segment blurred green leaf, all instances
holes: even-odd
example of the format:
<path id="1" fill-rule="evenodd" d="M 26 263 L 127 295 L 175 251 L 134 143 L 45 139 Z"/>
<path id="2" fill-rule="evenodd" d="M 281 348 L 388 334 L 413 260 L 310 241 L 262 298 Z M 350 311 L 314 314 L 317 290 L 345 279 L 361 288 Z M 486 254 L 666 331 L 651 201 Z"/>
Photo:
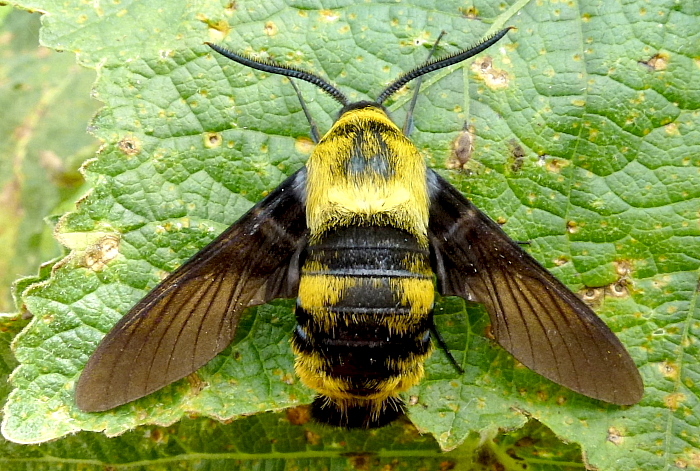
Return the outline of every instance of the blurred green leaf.
<path id="1" fill-rule="evenodd" d="M 550 437 L 534 444 L 535 429 L 499 437 L 499 430 L 522 427 L 532 416 L 567 442 L 579 444 L 588 465 L 604 470 L 687 468 L 699 467 L 698 366 L 699 176 L 700 12 L 689 3 L 584 1 L 577 3 L 517 2 L 506 4 L 418 1 L 375 3 L 300 1 L 198 3 L 131 1 L 111 4 L 43 1 L 21 3 L 45 12 L 42 39 L 47 46 L 78 52 L 81 63 L 98 69 L 96 96 L 106 104 L 93 123 L 95 135 L 106 141 L 100 155 L 85 168 L 94 191 L 57 225 L 58 238 L 72 253 L 54 271 L 51 281 L 29 289 L 24 300 L 35 318 L 13 344 L 20 366 L 15 370 L 2 428 L 6 438 L 23 443 L 41 442 L 83 429 L 118 434 L 141 424 L 168 425 L 191 413 L 223 419 L 310 402 L 312 394 L 295 379 L 287 339 L 294 324 L 291 303 L 280 301 L 252 310 L 233 345 L 195 375 L 141 400 L 102 414 L 82 414 L 73 404 L 73 386 L 83 366 L 104 333 L 166 273 L 177 267 L 303 163 L 310 151 L 307 125 L 293 91 L 285 79 L 247 70 L 213 55 L 201 43 L 209 41 L 316 71 L 340 86 L 353 100 L 371 98 L 396 75 L 420 63 L 441 30 L 449 31 L 438 52 L 450 53 L 505 25 L 517 26 L 499 45 L 467 64 L 426 77 L 415 115 L 414 141 L 433 167 L 445 167 L 452 141 L 467 122 L 474 131 L 474 152 L 462 171 L 442 171 L 515 239 L 531 241 L 527 249 L 567 285 L 579 290 L 626 345 L 640 367 L 647 391 L 640 405 L 622 408 L 596 402 L 554 385 L 519 365 L 487 338 L 487 319 L 481 307 L 446 298 L 436 307 L 436 322 L 466 372 L 458 376 L 440 351 L 427 362 L 427 378 L 410 393 L 409 417 L 421 431 L 431 433 L 443 449 L 455 449 L 461 467 L 493 463 L 508 469 L 522 469 L 519 454 L 544 457 L 526 462 L 530 469 L 566 469 L 577 452 Z M 314 461 L 313 449 L 332 457 L 349 452 L 333 445 L 363 436 L 351 453 L 393 449 L 396 430 L 414 430 L 403 421 L 379 432 L 320 431 L 315 424 L 303 424 L 294 433 L 322 441 L 294 448 L 298 466 L 343 468 L 339 463 Z M 321 129 L 328 129 L 338 109 L 334 101 L 306 84 L 300 86 Z M 265 418 L 283 415 L 265 414 L 232 422 L 230 431 L 257 429 L 276 444 L 292 432 L 281 432 Z M 407 469 L 434 469 L 443 464 L 418 464 L 415 457 L 434 458 L 411 431 L 401 441 L 407 440 Z M 108 463 L 160 460 L 158 453 L 148 454 L 147 438 L 135 441 L 124 458 L 88 458 Z M 239 447 L 228 456 L 224 443 L 212 440 L 208 464 L 249 455 Z M 409 92 L 401 92 L 389 106 L 397 122 L 402 123 Z M 108 442 L 118 449 L 137 431 Z M 193 451 L 192 436 L 182 433 L 179 443 Z M 96 448 L 106 438 L 85 439 Z"/>
<path id="2" fill-rule="evenodd" d="M 19 276 L 32 274 L 42 261 L 58 256 L 61 252 L 44 218 L 74 208 L 74 202 L 83 189 L 83 179 L 78 170 L 83 161 L 92 156 L 97 148 L 97 142 L 85 133 L 88 122 L 97 110 L 98 103 L 90 98 L 89 91 L 95 74 L 76 65 L 74 54 L 58 54 L 47 49 L 37 47 L 39 16 L 12 10 L 10 6 L 0 7 L 0 133 L 0 288 L 0 312 L 10 312 L 14 308 L 9 286 Z"/>

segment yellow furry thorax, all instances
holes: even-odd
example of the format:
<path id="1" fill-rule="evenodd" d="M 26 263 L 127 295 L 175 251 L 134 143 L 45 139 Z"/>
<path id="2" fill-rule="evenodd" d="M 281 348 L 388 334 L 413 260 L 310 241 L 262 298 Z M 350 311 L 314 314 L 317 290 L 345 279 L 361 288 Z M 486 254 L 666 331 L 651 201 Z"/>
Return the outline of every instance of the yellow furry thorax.
<path id="1" fill-rule="evenodd" d="M 423 159 L 416 148 L 402 133 L 380 107 L 366 107 L 347 111 L 341 116 L 316 146 L 307 163 L 307 222 L 312 243 L 330 230 L 353 225 L 371 225 L 390 226 L 407 231 L 416 237 L 422 245 L 427 246 L 427 233 L 429 198 L 426 183 L 426 167 Z"/>

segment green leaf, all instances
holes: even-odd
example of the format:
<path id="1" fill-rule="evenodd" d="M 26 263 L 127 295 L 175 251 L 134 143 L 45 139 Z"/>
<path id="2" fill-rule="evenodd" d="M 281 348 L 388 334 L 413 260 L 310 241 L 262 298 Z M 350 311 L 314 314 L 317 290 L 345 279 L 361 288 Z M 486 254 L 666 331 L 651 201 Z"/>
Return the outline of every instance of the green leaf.
<path id="1" fill-rule="evenodd" d="M 370 432 L 334 429 L 316 424 L 292 424 L 285 413 L 262 413 L 226 424 L 206 419 L 184 419 L 168 428 L 149 426 L 112 438 L 83 432 L 43 445 L 24 446 L 8 443 L 0 444 L 0 456 L 13 456 L 0 462 L 11 464 L 13 470 L 55 469 L 78 470 L 102 470 L 106 463 L 117 469 L 142 470 L 179 469 L 244 470 L 277 469 L 281 470 L 310 469 L 368 470 L 463 469 L 477 470 L 510 469 L 557 470 L 581 470 L 575 461 L 581 450 L 575 445 L 562 445 L 546 428 L 534 421 L 523 428 L 495 439 L 474 434 L 459 448 L 449 453 L 442 453 L 432 437 L 418 434 L 409 424 L 400 421 L 388 427 Z"/>
<path id="2" fill-rule="evenodd" d="M 251 310 L 232 345 L 195 375 L 138 401 L 101 414 L 82 414 L 73 403 L 73 386 L 83 366 L 105 332 L 162 277 L 193 254 L 303 163 L 310 152 L 308 127 L 295 94 L 285 79 L 249 70 L 210 54 L 204 40 L 316 71 L 346 91 L 352 100 L 372 98 L 393 78 L 423 61 L 440 30 L 449 31 L 437 52 L 447 55 L 504 26 L 515 26 L 504 41 L 468 63 L 426 77 L 415 115 L 413 140 L 433 167 L 443 168 L 465 120 L 474 133 L 474 150 L 462 171 L 441 171 L 516 240 L 530 241 L 526 249 L 569 286 L 579 290 L 629 349 L 644 377 L 647 392 L 639 405 L 623 408 L 594 401 L 557 386 L 522 367 L 487 338 L 487 317 L 481 307 L 447 297 L 436 306 L 436 322 L 466 374 L 459 376 L 439 350 L 426 364 L 427 378 L 409 394 L 409 416 L 422 432 L 433 434 L 441 448 L 455 450 L 466 464 L 483 437 L 496 464 L 516 468 L 502 444 L 519 442 L 511 436 L 489 440 L 534 418 L 564 440 L 579 445 L 588 465 L 604 470 L 684 468 L 699 467 L 698 366 L 699 176 L 700 12 L 692 6 L 662 2 L 476 2 L 472 8 L 456 1 L 373 2 L 327 1 L 150 2 L 90 3 L 41 1 L 21 5 L 47 12 L 41 39 L 50 47 L 78 52 L 82 63 L 99 71 L 95 95 L 106 104 L 93 123 L 95 135 L 106 141 L 98 157 L 84 168 L 93 190 L 57 227 L 58 239 L 72 251 L 46 283 L 28 289 L 23 300 L 35 317 L 13 344 L 19 364 L 5 410 L 3 433 L 10 440 L 31 444 L 87 429 L 115 435 L 142 424 L 171 424 L 190 414 L 226 419 L 310 402 L 312 395 L 293 375 L 293 359 L 286 340 L 294 324 L 291 303 L 280 301 Z M 358 449 L 391 449 L 393 432 L 408 425 L 402 422 L 380 432 L 321 432 L 311 423 L 299 427 L 322 437 L 322 453 L 347 453 L 332 444 L 359 436 Z M 321 130 L 329 128 L 338 110 L 334 101 L 306 84 L 300 87 Z M 258 429 L 276 442 L 290 434 L 274 428 L 279 415 L 265 414 L 232 422 L 230 433 Z M 548 438 L 549 460 L 527 462 L 534 469 L 563 469 L 569 465 L 556 457 L 576 453 Z M 397 122 L 402 124 L 410 91 L 402 91 L 389 106 Z M 307 461 L 295 465 L 331 468 L 332 462 Z M 421 445 L 408 438 L 419 456 L 429 456 Z M 233 453 L 268 453 L 263 446 Z M 124 462 L 107 456 L 102 462 Z"/>

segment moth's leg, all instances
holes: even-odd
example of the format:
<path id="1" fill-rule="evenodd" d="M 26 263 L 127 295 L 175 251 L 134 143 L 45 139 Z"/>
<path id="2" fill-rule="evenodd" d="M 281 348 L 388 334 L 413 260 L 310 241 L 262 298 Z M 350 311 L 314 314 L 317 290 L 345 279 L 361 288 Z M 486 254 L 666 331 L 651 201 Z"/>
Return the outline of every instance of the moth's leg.
<path id="1" fill-rule="evenodd" d="M 418 78 L 417 77 L 414 93 L 406 114 L 406 120 L 403 127 L 402 131 L 405 136 L 407 136 L 412 132 L 413 128 L 413 114 L 423 77 L 422 76 Z M 430 61 L 441 39 L 446 33 L 445 31 L 441 31 L 441 32 L 428 55 L 425 62 Z"/>
<path id="2" fill-rule="evenodd" d="M 449 350 L 446 343 L 440 334 L 436 327 L 432 322 L 431 331 L 441 350 L 443 350 L 454 367 L 460 374 L 464 374 L 464 369 L 458 363 Z"/>
<path id="3" fill-rule="evenodd" d="M 310 113 L 302 96 L 300 91 L 296 85 L 293 79 L 289 79 L 295 91 L 299 100 L 303 111 L 309 123 L 310 127 L 310 137 L 314 143 L 319 143 L 320 137 L 317 126 Z"/>

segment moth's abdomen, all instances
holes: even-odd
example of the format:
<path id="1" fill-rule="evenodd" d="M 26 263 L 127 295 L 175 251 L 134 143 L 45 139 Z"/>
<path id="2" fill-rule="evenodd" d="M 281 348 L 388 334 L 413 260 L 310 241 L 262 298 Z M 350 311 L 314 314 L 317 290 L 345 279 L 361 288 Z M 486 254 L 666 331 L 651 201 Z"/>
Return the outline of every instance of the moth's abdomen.
<path id="1" fill-rule="evenodd" d="M 298 325 L 292 339 L 293 349 L 297 355 L 296 370 L 302 381 L 322 395 L 314 404 L 315 415 L 321 420 L 337 425 L 372 427 L 389 422 L 400 413 L 401 404 L 397 394 L 416 384 L 423 375 L 423 362 L 431 353 L 430 331 L 434 291 L 428 251 L 409 233 L 391 227 L 358 226 L 343 228 L 328 235 L 309 247 L 302 268 L 296 313 Z"/>

